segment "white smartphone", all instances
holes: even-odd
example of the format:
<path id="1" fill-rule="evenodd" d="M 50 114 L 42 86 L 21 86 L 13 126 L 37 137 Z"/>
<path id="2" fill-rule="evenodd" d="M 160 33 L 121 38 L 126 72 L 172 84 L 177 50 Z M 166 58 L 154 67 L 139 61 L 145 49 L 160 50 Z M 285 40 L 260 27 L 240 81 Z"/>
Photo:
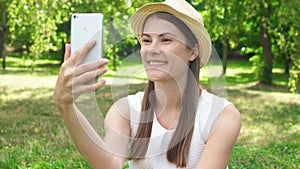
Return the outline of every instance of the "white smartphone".
<path id="1" fill-rule="evenodd" d="M 76 51 L 82 47 L 88 42 L 94 40 L 98 41 L 94 47 L 93 47 L 86 57 L 80 60 L 79 60 L 77 64 L 80 64 L 98 60 L 102 57 L 102 47 L 103 39 L 102 41 L 103 33 L 103 14 L 99 13 L 74 13 L 71 17 L 71 54 L 73 55 Z"/>

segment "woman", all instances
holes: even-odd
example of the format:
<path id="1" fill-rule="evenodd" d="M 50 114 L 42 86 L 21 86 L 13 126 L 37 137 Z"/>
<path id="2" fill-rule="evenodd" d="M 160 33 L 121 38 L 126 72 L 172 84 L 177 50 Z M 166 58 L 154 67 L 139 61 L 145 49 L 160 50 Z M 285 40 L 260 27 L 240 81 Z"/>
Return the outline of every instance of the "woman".
<path id="1" fill-rule="evenodd" d="M 76 67 L 76 61 L 85 56 L 95 43 L 90 41 L 70 58 L 70 46 L 66 45 L 65 61 L 59 74 L 54 94 L 54 100 L 61 113 L 72 138 L 80 152 L 94 168 L 121 168 L 128 157 L 130 168 L 210 168 L 226 168 L 232 150 L 241 126 L 241 118 L 238 110 L 226 99 L 212 95 L 198 85 L 199 73 L 200 69 L 208 60 L 211 53 L 211 44 L 209 36 L 204 27 L 201 15 L 189 4 L 183 0 L 167 0 L 161 3 L 154 3 L 143 6 L 131 17 L 131 25 L 141 45 L 141 56 L 149 81 L 145 91 L 121 99 L 112 105 L 105 118 L 105 136 L 104 141 L 97 135 L 74 103 L 80 94 L 96 90 L 103 87 L 105 83 L 104 79 L 91 84 L 87 82 L 103 74 L 108 70 L 104 66 L 109 62 L 105 59 Z"/>

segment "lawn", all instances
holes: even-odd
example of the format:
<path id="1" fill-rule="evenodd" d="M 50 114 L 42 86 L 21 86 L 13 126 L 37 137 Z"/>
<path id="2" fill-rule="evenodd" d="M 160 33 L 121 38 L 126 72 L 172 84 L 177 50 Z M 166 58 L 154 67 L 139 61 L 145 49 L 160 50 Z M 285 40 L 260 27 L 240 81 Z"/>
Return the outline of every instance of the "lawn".
<path id="1" fill-rule="evenodd" d="M 91 168 L 80 155 L 74 146 L 64 125 L 61 117 L 52 100 L 52 95 L 58 69 L 59 62 L 45 59 L 36 62 L 35 71 L 30 70 L 30 62 L 15 58 L 8 58 L 8 66 L 6 71 L 0 69 L 0 168 L 6 169 L 27 168 L 33 169 L 42 168 Z M 244 61 L 229 61 L 227 77 L 216 83 L 226 87 L 226 96 L 241 112 L 243 119 L 243 125 L 237 142 L 235 146 L 228 166 L 233 169 L 252 168 L 267 168 L 300 169 L 300 95 L 288 93 L 286 86 L 287 76 L 281 73 L 280 67 L 276 68 L 274 79 L 275 85 L 269 86 L 258 84 L 251 72 L 251 65 Z M 97 101 L 102 113 L 107 111 L 115 98 L 144 89 L 145 75 L 140 64 L 133 59 L 125 61 L 118 72 L 109 72 L 104 78 L 108 79 L 109 85 L 97 92 Z M 213 90 L 212 82 L 215 77 L 210 78 L 204 70 L 201 83 L 209 90 Z M 120 93 L 121 89 L 126 89 L 126 93 Z"/>

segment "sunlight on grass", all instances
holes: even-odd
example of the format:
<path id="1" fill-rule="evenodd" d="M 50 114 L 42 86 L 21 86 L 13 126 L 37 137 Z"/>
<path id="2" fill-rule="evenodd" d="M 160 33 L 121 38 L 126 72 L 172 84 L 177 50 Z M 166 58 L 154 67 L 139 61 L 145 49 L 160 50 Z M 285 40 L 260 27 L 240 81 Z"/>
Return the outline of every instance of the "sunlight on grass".
<path id="1" fill-rule="evenodd" d="M 50 76 L 44 76 L 26 75 L 0 75 L 0 80 L 1 78 L 0 85 L 3 86 L 14 87 L 23 88 L 30 87 L 28 88 L 33 88 L 46 87 L 53 88 L 55 85 L 57 77 L 56 75 Z"/>
<path id="2" fill-rule="evenodd" d="M 52 100 L 53 89 L 57 77 L 58 67 L 56 62 L 49 61 L 41 62 L 41 69 L 30 73 L 28 67 L 13 67 L 14 65 L 19 66 L 13 58 L 7 71 L 0 72 L 0 159 L 0 168 L 83 168 L 81 169 L 91 168 L 87 162 L 81 157 L 71 140 L 61 117 Z M 262 168 L 281 168 L 290 169 L 299 168 L 300 150 L 300 94 L 295 94 L 287 93 L 285 87 L 259 85 L 253 82 L 250 68 L 248 64 L 239 61 L 230 63 L 228 69 L 227 88 L 227 98 L 240 110 L 243 120 L 242 128 L 229 163 L 229 167 L 235 169 Z M 146 76 L 138 60 L 133 59 L 126 62 L 120 67 L 119 72 L 111 72 L 103 77 L 112 82 L 108 84 L 115 84 L 118 90 L 112 90 L 113 86 L 108 85 L 96 93 L 99 106 L 103 115 L 113 103 L 112 92 L 118 97 L 122 97 L 123 87 L 131 94 L 144 89 Z M 209 84 L 211 79 L 208 74 L 202 71 L 201 80 L 204 84 Z M 275 81 L 284 81 L 286 75 L 276 74 Z M 125 80 L 123 84 L 115 83 L 118 78 Z M 274 73 L 279 73 L 276 69 Z"/>

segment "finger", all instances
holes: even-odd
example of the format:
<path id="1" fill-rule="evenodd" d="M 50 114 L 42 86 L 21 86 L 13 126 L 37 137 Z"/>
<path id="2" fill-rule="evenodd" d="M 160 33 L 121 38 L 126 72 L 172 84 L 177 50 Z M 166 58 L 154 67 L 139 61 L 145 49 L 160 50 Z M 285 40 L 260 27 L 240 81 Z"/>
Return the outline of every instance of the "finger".
<path id="1" fill-rule="evenodd" d="M 95 46 L 96 42 L 96 40 L 94 40 L 89 42 L 88 42 L 82 47 L 77 51 L 76 52 L 76 56 L 74 53 L 73 62 L 74 60 L 76 64 L 79 60 L 80 60 L 85 58 L 93 47 Z"/>
<path id="2" fill-rule="evenodd" d="M 73 88 L 73 94 L 74 96 L 78 96 L 84 93 L 91 92 L 92 92 L 101 88 L 104 87 L 105 83 L 106 85 L 106 80 L 102 79 L 96 83 L 90 84 L 88 85 L 84 85 L 78 86 L 75 88 Z"/>
<path id="3" fill-rule="evenodd" d="M 79 76 L 85 73 L 97 70 L 98 68 L 99 63 L 97 62 L 87 62 L 89 63 L 85 63 L 81 65 L 80 64 L 77 68 L 76 66 L 76 69 L 74 73 L 74 76 Z"/>
<path id="4" fill-rule="evenodd" d="M 105 58 L 101 58 L 103 59 L 99 60 L 99 68 L 102 67 L 106 66 L 109 62 L 109 60 Z"/>
<path id="5" fill-rule="evenodd" d="M 79 76 L 84 73 L 95 70 L 101 68 L 106 68 L 104 67 L 108 64 L 108 60 L 106 59 L 101 59 L 101 60 L 93 62 L 86 63 L 81 65 L 77 67 L 75 71 L 74 76 Z"/>
<path id="6" fill-rule="evenodd" d="M 83 74 L 75 78 L 73 82 L 73 85 L 75 85 L 88 84 L 95 83 L 96 78 L 102 75 L 107 72 L 108 69 L 106 68 L 102 68 L 104 69 L 99 69 L 89 72 Z"/>
<path id="7" fill-rule="evenodd" d="M 66 61 L 69 57 L 70 59 L 71 53 L 71 48 L 70 44 L 66 44 L 65 47 L 64 61 Z"/>

